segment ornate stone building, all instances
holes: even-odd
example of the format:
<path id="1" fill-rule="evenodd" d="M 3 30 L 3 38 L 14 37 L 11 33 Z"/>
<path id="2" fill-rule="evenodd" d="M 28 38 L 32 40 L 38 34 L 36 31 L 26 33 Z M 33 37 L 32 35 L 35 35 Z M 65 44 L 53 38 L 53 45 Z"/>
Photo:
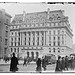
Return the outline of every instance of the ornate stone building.
<path id="1" fill-rule="evenodd" d="M 47 54 L 62 55 L 68 55 L 72 53 L 73 53 L 72 44 L 73 44 L 72 37 L 73 37 L 72 30 L 70 27 L 69 20 L 68 22 L 68 17 L 66 16 L 64 16 L 63 12 L 65 11 L 61 10 L 57 10 L 51 11 L 50 12 L 49 7 L 47 11 L 40 12 L 28 13 L 27 14 L 24 10 L 23 14 L 19 14 L 15 15 L 15 16 L 10 26 L 10 41 L 9 45 L 10 44 L 9 48 L 10 52 L 9 55 L 10 57 L 13 52 L 17 53 L 16 54 L 16 56 L 23 57 L 23 58 L 26 57 L 31 57 L 35 58 L 38 57 L 42 57 L 42 56 Z"/>

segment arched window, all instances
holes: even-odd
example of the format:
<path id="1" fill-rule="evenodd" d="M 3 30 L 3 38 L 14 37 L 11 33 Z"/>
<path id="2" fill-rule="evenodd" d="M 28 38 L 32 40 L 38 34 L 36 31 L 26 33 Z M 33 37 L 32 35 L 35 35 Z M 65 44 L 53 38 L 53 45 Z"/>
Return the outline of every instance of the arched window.
<path id="1" fill-rule="evenodd" d="M 58 47 L 58 53 L 60 53 L 60 49 Z"/>
<path id="2" fill-rule="evenodd" d="M 39 54 L 40 53 L 36 52 L 36 58 L 38 58 Z"/>
<path id="3" fill-rule="evenodd" d="M 32 59 L 34 59 L 34 52 L 31 52 Z"/>
<path id="4" fill-rule="evenodd" d="M 16 52 L 16 48 L 14 48 L 14 52 Z"/>
<path id="5" fill-rule="evenodd" d="M 29 52 L 27 52 L 27 59 L 29 56 Z"/>
<path id="6" fill-rule="evenodd" d="M 17 48 L 17 52 L 19 53 L 19 48 Z"/>

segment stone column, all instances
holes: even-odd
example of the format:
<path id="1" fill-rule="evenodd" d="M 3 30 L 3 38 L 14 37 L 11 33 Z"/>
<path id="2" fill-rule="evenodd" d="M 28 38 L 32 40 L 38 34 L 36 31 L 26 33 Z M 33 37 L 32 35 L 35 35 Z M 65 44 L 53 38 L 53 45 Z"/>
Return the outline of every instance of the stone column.
<path id="1" fill-rule="evenodd" d="M 44 46 L 45 44 L 45 30 L 44 32 Z"/>
<path id="2" fill-rule="evenodd" d="M 20 32 L 20 45 L 22 45 L 22 32 Z"/>
<path id="3" fill-rule="evenodd" d="M 40 35 L 41 37 L 40 30 L 39 33 L 39 46 L 41 41 Z"/>
<path id="4" fill-rule="evenodd" d="M 35 45 L 37 45 L 37 32 L 35 32 Z"/>
<path id="5" fill-rule="evenodd" d="M 28 38 L 29 40 L 28 32 L 26 32 L 26 45 L 28 45 Z"/>
<path id="6" fill-rule="evenodd" d="M 24 45 L 24 43 L 25 37 L 24 32 L 22 32 L 22 45 Z"/>
<path id="7" fill-rule="evenodd" d="M 47 40 L 46 35 L 46 30 L 45 33 L 45 46 L 46 44 L 46 38 Z"/>
<path id="8" fill-rule="evenodd" d="M 33 35 L 31 31 L 31 46 L 33 43 Z"/>

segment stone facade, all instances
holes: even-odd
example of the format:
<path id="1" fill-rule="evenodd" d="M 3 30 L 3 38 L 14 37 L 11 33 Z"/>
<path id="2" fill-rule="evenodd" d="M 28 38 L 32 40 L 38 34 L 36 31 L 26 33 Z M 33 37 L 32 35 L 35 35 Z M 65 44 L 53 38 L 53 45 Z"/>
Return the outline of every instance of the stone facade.
<path id="1" fill-rule="evenodd" d="M 73 44 L 72 37 L 73 37 L 72 30 L 70 27 L 69 20 L 68 22 L 68 17 L 66 16 L 64 16 L 63 12 L 65 11 L 61 10 L 57 10 L 51 11 L 50 12 L 49 7 L 47 11 L 40 12 L 28 13 L 27 14 L 24 10 L 23 14 L 19 14 L 15 15 L 15 16 L 10 26 L 10 29 L 9 50 L 10 51 L 9 56 L 11 56 L 14 51 L 16 54 L 16 56 L 23 57 L 23 58 L 26 57 L 32 57 L 36 58 L 37 57 L 41 57 L 47 54 L 62 55 L 68 55 L 72 53 L 73 53 L 72 44 Z"/>

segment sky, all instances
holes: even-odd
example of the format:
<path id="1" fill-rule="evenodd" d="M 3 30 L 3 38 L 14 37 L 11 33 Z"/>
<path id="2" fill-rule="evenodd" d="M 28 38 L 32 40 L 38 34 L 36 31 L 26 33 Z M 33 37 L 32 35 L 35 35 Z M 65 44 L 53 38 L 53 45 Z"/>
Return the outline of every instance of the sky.
<path id="1" fill-rule="evenodd" d="M 50 8 L 50 11 L 57 10 L 61 10 L 59 9 L 64 10 L 64 15 L 69 17 L 69 22 L 73 31 L 74 32 L 72 32 L 74 36 L 73 37 L 73 45 L 75 42 L 75 5 L 73 4 L 63 4 L 65 5 L 59 4 L 48 4 L 42 3 L 38 2 L 40 3 L 36 3 L 32 2 L 34 3 L 28 3 L 23 2 L 19 3 L 0 3 L 0 7 L 1 9 L 5 9 L 6 12 L 12 16 L 12 20 L 14 18 L 15 14 L 22 14 L 24 10 L 26 13 L 36 12 L 47 11 L 47 8 Z"/>

